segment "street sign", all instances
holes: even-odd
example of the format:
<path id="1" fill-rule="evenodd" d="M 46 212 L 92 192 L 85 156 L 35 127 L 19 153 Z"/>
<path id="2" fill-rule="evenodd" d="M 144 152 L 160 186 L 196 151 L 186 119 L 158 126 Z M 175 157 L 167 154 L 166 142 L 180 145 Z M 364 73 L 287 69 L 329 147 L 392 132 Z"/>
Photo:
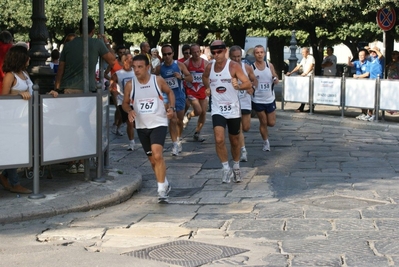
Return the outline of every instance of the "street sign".
<path id="1" fill-rule="evenodd" d="M 376 18 L 378 26 L 384 31 L 388 31 L 394 27 L 396 23 L 396 14 L 394 9 L 392 8 L 384 8 L 379 10 L 378 10 Z"/>

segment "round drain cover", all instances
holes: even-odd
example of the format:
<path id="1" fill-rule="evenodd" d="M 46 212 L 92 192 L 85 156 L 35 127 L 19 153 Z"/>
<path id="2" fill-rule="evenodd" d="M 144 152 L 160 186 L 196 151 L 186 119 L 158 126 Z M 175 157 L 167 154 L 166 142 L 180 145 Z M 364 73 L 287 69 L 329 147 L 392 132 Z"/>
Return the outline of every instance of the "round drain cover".
<path id="1" fill-rule="evenodd" d="M 181 245 L 172 245 L 170 246 L 157 248 L 153 250 L 149 251 L 148 255 L 155 260 L 159 260 L 163 261 L 168 260 L 202 260 L 216 257 L 220 257 L 223 253 L 223 250 L 214 246 L 200 245 L 193 245 L 183 244 Z"/>

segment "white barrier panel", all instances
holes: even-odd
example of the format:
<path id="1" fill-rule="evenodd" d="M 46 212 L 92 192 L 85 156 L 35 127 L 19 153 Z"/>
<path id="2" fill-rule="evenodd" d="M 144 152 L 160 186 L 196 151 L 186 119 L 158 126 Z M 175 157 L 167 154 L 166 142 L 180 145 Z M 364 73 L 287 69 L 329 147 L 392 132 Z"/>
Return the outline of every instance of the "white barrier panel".
<path id="1" fill-rule="evenodd" d="M 380 85 L 380 109 L 385 110 L 395 110 L 395 111 L 399 110 L 399 81 L 395 80 L 381 80 Z"/>
<path id="2" fill-rule="evenodd" d="M 363 79 L 345 78 L 345 106 L 349 107 L 353 107 L 366 108 L 373 109 L 375 102 L 375 92 L 376 80 L 372 79 Z"/>
<path id="3" fill-rule="evenodd" d="M 300 102 L 304 102 L 305 103 L 309 102 L 309 89 L 310 81 L 309 77 L 295 76 L 285 76 L 284 79 L 284 101 Z"/>
<path id="4" fill-rule="evenodd" d="M 110 94 L 106 93 L 102 95 L 102 110 L 103 114 L 102 121 L 102 152 L 104 152 L 107 147 L 108 143 L 108 126 L 107 122 L 108 114 L 108 108 L 109 102 L 108 104 L 109 96 L 109 95 Z"/>
<path id="5" fill-rule="evenodd" d="M 82 157 L 96 156 L 96 150 L 97 104 L 97 95 L 90 95 L 84 96 L 80 95 L 79 97 L 57 97 L 59 98 L 46 97 L 42 98 L 42 144 L 42 165 L 50 162 Z"/>
<path id="6" fill-rule="evenodd" d="M 30 128 L 31 110 L 32 110 L 31 101 L 20 99 L 0 99 L 0 123 L 1 127 L 0 136 L 0 169 L 7 167 L 28 167 L 32 166 L 32 152 L 31 147 L 32 129 Z"/>
<path id="7" fill-rule="evenodd" d="M 316 104 L 333 105 L 337 105 L 337 106 L 341 105 L 341 78 L 329 78 L 315 77 L 314 80 L 313 103 Z"/>

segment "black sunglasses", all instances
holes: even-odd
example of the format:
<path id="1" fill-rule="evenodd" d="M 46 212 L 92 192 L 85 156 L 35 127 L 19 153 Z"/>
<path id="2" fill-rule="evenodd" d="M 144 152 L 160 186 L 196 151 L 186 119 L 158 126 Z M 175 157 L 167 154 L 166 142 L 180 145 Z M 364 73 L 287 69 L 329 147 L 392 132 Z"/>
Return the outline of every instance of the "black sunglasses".
<path id="1" fill-rule="evenodd" d="M 163 56 L 169 56 L 173 54 L 174 53 L 171 52 L 167 53 L 163 53 Z"/>

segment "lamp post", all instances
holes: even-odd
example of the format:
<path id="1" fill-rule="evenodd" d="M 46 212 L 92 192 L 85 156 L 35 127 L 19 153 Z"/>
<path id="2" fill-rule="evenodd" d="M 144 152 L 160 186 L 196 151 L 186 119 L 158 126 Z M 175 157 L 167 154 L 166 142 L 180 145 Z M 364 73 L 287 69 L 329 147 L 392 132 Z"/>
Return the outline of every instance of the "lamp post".
<path id="1" fill-rule="evenodd" d="M 46 65 L 46 61 L 50 55 L 45 47 L 49 34 L 46 25 L 47 20 L 45 16 L 45 0 L 36 0 L 32 2 L 32 26 L 29 32 L 30 43 L 30 47 L 29 54 L 31 59 L 30 64 L 28 70 L 32 80 L 34 83 L 39 85 L 41 94 L 53 89 L 54 72 L 48 65 Z"/>
<path id="2" fill-rule="evenodd" d="M 292 71 L 297 65 L 298 58 L 296 57 L 297 43 L 295 34 L 295 30 L 293 30 L 290 42 L 290 48 L 291 52 L 290 56 L 288 60 L 289 60 L 289 71 Z"/>

